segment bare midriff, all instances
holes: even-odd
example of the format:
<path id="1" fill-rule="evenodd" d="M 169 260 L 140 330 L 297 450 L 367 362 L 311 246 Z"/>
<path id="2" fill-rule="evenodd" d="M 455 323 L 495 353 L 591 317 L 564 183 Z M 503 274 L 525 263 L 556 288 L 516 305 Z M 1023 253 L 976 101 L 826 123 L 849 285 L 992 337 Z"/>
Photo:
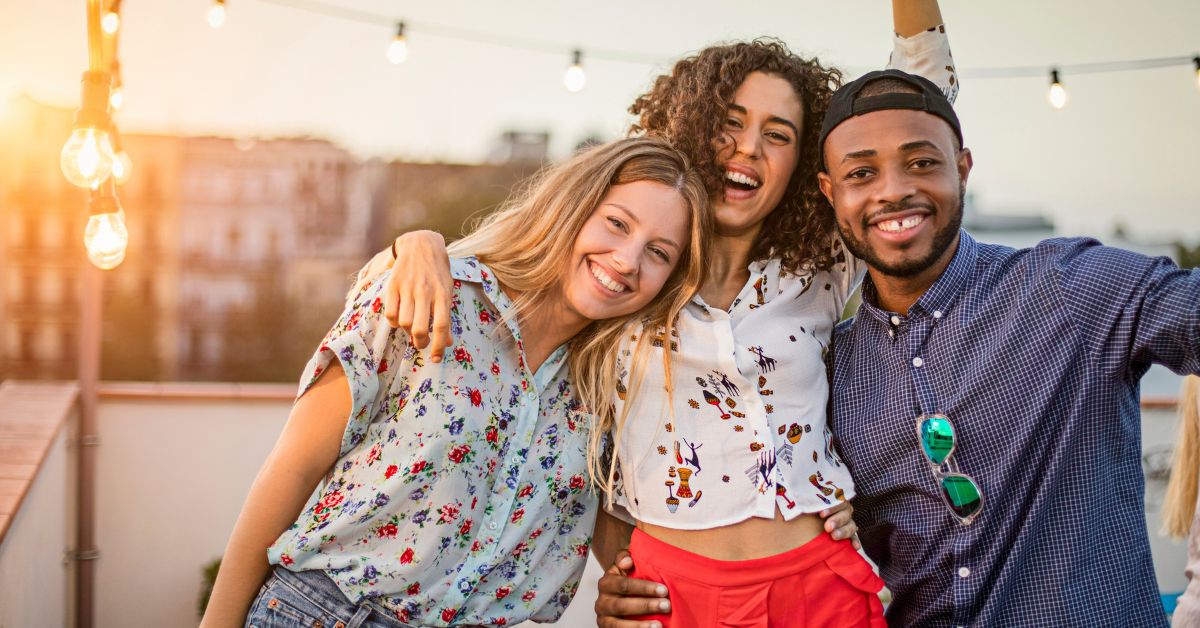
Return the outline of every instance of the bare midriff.
<path id="1" fill-rule="evenodd" d="M 817 514 L 803 514 L 788 521 L 777 508 L 773 519 L 753 517 L 734 524 L 704 530 L 682 530 L 659 526 L 639 521 L 636 525 L 638 529 L 654 538 L 689 552 L 718 560 L 747 560 L 768 557 L 792 550 L 824 533 L 823 521 Z"/>

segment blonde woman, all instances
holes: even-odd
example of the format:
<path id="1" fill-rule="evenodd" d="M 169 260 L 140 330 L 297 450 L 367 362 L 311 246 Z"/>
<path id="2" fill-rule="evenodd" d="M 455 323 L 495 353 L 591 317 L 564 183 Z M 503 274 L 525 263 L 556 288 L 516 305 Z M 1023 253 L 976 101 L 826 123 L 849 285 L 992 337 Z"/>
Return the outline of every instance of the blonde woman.
<path id="1" fill-rule="evenodd" d="M 683 156 L 660 139 L 628 139 L 590 150 L 545 173 L 531 187 L 451 248 L 453 281 L 451 321 L 457 338 L 447 360 L 439 364 L 383 319 L 382 302 L 387 275 L 363 284 L 309 363 L 289 420 L 254 484 L 232 534 L 202 626 L 407 626 L 505 625 L 557 619 L 573 596 L 582 572 L 596 511 L 596 496 L 585 488 L 590 408 L 609 413 L 616 374 L 611 350 L 634 317 L 665 331 L 701 282 L 700 260 L 709 221 L 704 187 Z"/>
<path id="2" fill-rule="evenodd" d="M 1180 425 L 1176 441 L 1175 458 L 1163 510 L 1164 527 L 1167 533 L 1176 538 L 1188 538 L 1187 588 L 1178 601 L 1172 622 L 1173 628 L 1200 628 L 1200 580 L 1196 577 L 1200 568 L 1200 518 L 1196 518 L 1198 486 L 1200 482 L 1200 377 L 1188 376 L 1184 381 L 1179 404 Z"/>

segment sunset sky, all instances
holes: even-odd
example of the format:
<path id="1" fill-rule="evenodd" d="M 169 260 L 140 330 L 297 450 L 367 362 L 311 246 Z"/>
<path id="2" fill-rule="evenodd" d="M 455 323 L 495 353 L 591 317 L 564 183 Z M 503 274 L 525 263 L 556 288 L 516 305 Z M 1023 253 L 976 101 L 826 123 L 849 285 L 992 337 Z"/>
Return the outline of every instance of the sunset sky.
<path id="1" fill-rule="evenodd" d="M 308 134 L 331 139 L 363 157 L 478 161 L 504 129 L 551 131 L 557 156 L 587 135 L 615 138 L 630 121 L 624 107 L 677 57 L 716 41 L 774 34 L 803 54 L 814 54 L 855 74 L 883 65 L 890 49 L 890 3 L 886 0 L 712 2 L 708 0 L 541 0 L 402 2 L 375 0 L 332 0 L 340 6 L 408 21 L 410 54 L 405 64 L 392 67 L 384 57 L 394 26 L 362 24 L 301 11 L 264 0 L 229 0 L 226 26 L 216 31 L 206 24 L 207 0 L 124 0 L 120 53 L 128 104 L 117 119 L 126 132 L 278 136 Z M 1055 218 L 1064 232 L 1107 234 L 1117 219 L 1143 237 L 1200 239 L 1200 178 L 1196 174 L 1200 141 L 1200 90 L 1192 67 L 1062 77 L 1072 98 L 1064 111 L 1053 111 L 1046 102 L 1047 78 L 972 79 L 972 69 L 1095 62 L 1195 54 L 1200 48 L 1200 2 L 1186 0 L 1134 3 L 1112 0 L 1010 1 L 946 0 L 941 4 L 964 85 L 957 106 L 976 165 L 970 185 L 983 209 L 998 212 L 1041 211 Z M 0 0 L 0 104 L 22 90 L 47 103 L 76 106 L 79 76 L 86 65 L 84 0 Z M 437 34 L 451 28 L 549 44 L 562 52 L 527 51 L 454 39 Z M 577 95 L 564 90 L 561 79 L 573 47 L 583 48 L 589 86 Z M 658 63 L 606 61 L 587 57 L 588 48 L 629 51 Z"/>

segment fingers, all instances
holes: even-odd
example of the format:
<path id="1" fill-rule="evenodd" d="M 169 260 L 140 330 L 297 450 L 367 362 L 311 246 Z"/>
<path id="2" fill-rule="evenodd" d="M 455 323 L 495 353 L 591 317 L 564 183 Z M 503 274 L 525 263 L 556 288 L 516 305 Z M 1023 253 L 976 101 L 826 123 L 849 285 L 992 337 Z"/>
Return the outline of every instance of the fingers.
<path id="1" fill-rule="evenodd" d="M 444 351 L 451 345 L 450 319 L 451 299 L 449 290 L 443 289 L 436 292 L 433 301 L 433 323 L 431 329 L 431 335 L 432 345 L 430 349 L 431 358 L 432 362 L 441 362 Z"/>
<path id="2" fill-rule="evenodd" d="M 414 345 L 419 349 L 424 349 L 430 342 L 430 311 L 429 292 L 424 282 L 419 282 L 414 289 L 411 300 L 413 304 L 411 336 Z"/>
<path id="3" fill-rule="evenodd" d="M 599 594 L 595 606 L 599 626 L 628 627 L 653 625 L 653 623 L 622 620 L 621 617 L 670 613 L 670 601 L 666 598 L 668 589 L 662 584 L 615 574 L 610 572 L 618 568 L 614 565 L 599 581 Z"/>

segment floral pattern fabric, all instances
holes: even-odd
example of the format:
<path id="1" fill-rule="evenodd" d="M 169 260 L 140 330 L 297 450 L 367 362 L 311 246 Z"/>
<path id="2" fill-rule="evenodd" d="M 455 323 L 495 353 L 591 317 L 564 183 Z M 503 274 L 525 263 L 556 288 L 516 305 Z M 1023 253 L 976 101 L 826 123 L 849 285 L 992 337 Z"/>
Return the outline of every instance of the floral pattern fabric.
<path id="1" fill-rule="evenodd" d="M 454 344 L 440 364 L 429 361 L 427 351 L 417 351 L 403 331 L 391 329 L 381 313 L 388 273 L 360 283 L 348 306 L 308 364 L 300 383 L 301 396 L 336 358 L 351 388 L 353 406 L 342 441 L 339 458 L 297 519 L 268 550 L 269 561 L 295 571 L 323 569 L 353 602 L 368 599 L 404 622 L 422 626 L 512 625 L 528 619 L 551 621 L 559 617 L 574 594 L 586 561 L 597 498 L 586 486 L 586 444 L 590 423 L 572 394 L 562 346 L 533 374 L 525 365 L 520 329 L 506 318 L 513 306 L 485 265 L 468 256 L 450 260 L 455 287 L 451 317 Z"/>

